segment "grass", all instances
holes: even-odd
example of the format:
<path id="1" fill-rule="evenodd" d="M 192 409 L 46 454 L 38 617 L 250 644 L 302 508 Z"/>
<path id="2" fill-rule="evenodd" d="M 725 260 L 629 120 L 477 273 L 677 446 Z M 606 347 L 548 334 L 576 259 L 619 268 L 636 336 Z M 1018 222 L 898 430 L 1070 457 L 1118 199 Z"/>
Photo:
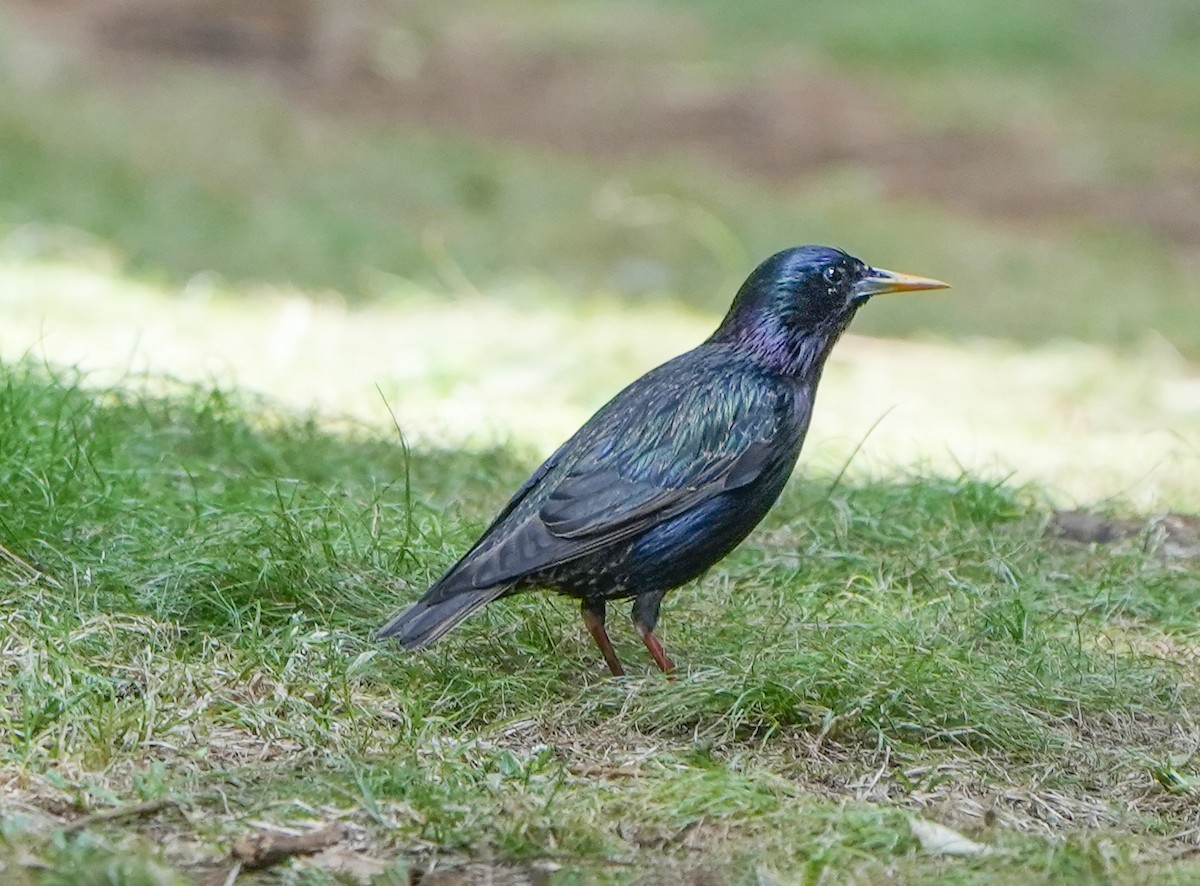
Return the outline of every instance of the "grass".
<path id="1" fill-rule="evenodd" d="M 1044 532 L 1055 508 L 1080 504 L 1109 515 L 1196 509 L 1198 486 L 1193 249 L 1126 217 L 1018 219 L 891 187 L 870 168 L 826 165 L 790 183 L 767 183 L 677 150 L 610 162 L 311 109 L 269 76 L 163 61 L 130 70 L 30 36 L 12 9 L 0 14 L 0 682 L 0 880 L 18 884 L 438 882 L 665 883 L 1196 883 L 1200 572 L 1153 527 L 1117 545 L 1074 546 Z M 533 594 L 491 606 L 422 655 L 374 644 L 370 633 L 463 551 L 545 451 L 631 377 L 705 336 L 752 262 L 778 247 L 809 240 L 841 243 L 875 262 L 952 280 L 954 296 L 879 303 L 854 330 L 921 337 L 905 343 L 849 337 L 833 355 L 801 469 L 760 531 L 702 580 L 670 595 L 661 627 L 680 679 L 663 680 L 619 617 L 611 631 L 631 677 L 609 679 L 570 602 Z M 484 34 L 512 56 L 580 57 L 632 85 L 651 74 L 704 93 L 800 72 L 844 81 L 895 113 L 897 132 L 966 140 L 1032 132 L 1041 157 L 1089 193 L 1146 194 L 1197 167 L 1196 10 L 1184 0 L 1004 6 L 946 0 L 896 4 L 697 3 L 514 3 L 377 5 L 379 40 L 404 48 Z M 333 849 L 256 873 L 233 860 L 238 841 L 332 822 L 346 829 Z M 944 824 L 986 848 L 960 856 L 930 847 L 921 822 Z"/>
<path id="2" fill-rule="evenodd" d="M 904 481 L 797 479 L 756 539 L 698 584 L 672 595 L 663 634 L 684 670 L 676 684 L 654 674 L 627 630 L 616 634 L 634 677 L 608 680 L 570 605 L 533 595 L 490 608 L 428 654 L 402 655 L 369 641 L 370 630 L 464 548 L 531 464 L 520 452 L 407 451 L 392 438 L 352 425 L 338 431 L 229 392 L 180 385 L 167 394 L 86 387 L 78 376 L 24 363 L 0 369 L 0 455 L 5 704 L 0 709 L 6 814 L 0 858 L 12 877 L 41 878 L 39 864 L 74 882 L 157 882 L 222 873 L 231 843 L 255 828 L 340 819 L 352 829 L 354 851 L 303 862 L 269 878 L 325 883 L 361 870 L 400 883 L 409 867 L 474 858 L 514 869 L 553 868 L 554 883 L 747 876 L 872 881 L 882 877 L 1004 883 L 1023 871 L 1117 882 L 1185 882 L 1198 873 L 1182 852 L 1194 817 L 1194 610 L 1200 594 L 1196 573 L 1140 542 L 1109 551 L 1072 548 L 1042 537 L 1047 505 L 1036 492 L 965 477 L 916 476 Z M 922 854 L 908 826 L 910 814 L 941 820 L 996 848 L 996 854 L 963 861 Z M 158 798 L 173 803 L 143 821 L 100 821 L 72 832 L 73 818 Z"/>

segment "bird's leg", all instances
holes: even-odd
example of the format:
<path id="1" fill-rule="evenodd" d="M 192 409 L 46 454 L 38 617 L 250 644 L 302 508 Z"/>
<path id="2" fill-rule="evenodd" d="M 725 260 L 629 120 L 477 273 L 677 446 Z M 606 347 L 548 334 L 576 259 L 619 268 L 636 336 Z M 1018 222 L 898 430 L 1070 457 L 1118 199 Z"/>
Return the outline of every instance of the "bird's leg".
<path id="1" fill-rule="evenodd" d="M 634 626 L 653 659 L 662 672 L 669 675 L 675 671 L 675 665 L 667 656 L 661 643 L 654 634 L 653 630 L 658 620 L 659 608 L 665 592 L 657 592 L 639 595 L 635 600 L 631 616 Z"/>
<path id="2" fill-rule="evenodd" d="M 613 676 L 624 676 L 625 674 L 605 629 L 605 621 L 606 609 L 604 599 L 590 600 L 585 598 L 581 602 L 581 611 L 585 625 L 601 652 Z"/>
<path id="3" fill-rule="evenodd" d="M 675 670 L 675 665 L 667 656 L 661 643 L 652 631 L 645 628 L 641 625 L 634 623 L 642 639 L 655 662 L 663 673 L 669 675 L 673 674 Z"/>

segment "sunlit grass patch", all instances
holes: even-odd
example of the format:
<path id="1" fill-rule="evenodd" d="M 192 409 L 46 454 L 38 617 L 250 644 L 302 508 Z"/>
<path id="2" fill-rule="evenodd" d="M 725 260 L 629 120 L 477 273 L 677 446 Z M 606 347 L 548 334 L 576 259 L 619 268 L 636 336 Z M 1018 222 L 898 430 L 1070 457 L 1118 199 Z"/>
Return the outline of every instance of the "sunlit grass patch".
<path id="1" fill-rule="evenodd" d="M 387 301 L 358 307 L 292 290 L 257 292 L 252 299 L 225 286 L 182 295 L 131 279 L 110 263 L 0 261 L 0 356 L 15 360 L 25 354 L 81 367 L 99 382 L 163 386 L 163 375 L 224 389 L 249 389 L 302 412 L 349 417 L 377 431 L 398 420 L 407 438 L 422 447 L 465 447 L 481 452 L 516 445 L 530 462 L 551 449 L 636 375 L 702 341 L 719 317 L 665 304 L 635 307 L 603 295 L 583 301 L 534 282 L 490 293 L 447 300 L 423 289 L 399 287 Z M 1057 503 L 1088 505 L 1103 498 L 1151 509 L 1189 509 L 1200 493 L 1200 454 L 1193 442 L 1200 427 L 1196 377 L 1170 348 L 1149 346 L 1129 355 L 1067 341 L 1029 351 L 982 338 L 963 347 L 937 342 L 885 342 L 850 335 L 835 350 L 822 386 L 803 462 L 808 471 L 834 477 L 849 463 L 848 477 L 862 478 L 963 471 L 1041 485 Z M 902 312 L 907 304 L 898 297 L 868 310 Z M 497 498 L 510 491 L 493 476 Z"/>

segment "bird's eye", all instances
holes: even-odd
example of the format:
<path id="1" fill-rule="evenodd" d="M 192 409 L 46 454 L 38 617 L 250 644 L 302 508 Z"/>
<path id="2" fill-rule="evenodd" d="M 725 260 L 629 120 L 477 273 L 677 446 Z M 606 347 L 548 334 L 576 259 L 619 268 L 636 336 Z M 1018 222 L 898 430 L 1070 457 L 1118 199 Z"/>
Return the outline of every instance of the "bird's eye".
<path id="1" fill-rule="evenodd" d="M 825 269 L 823 275 L 829 284 L 836 286 L 845 281 L 845 272 L 840 266 L 833 266 Z"/>

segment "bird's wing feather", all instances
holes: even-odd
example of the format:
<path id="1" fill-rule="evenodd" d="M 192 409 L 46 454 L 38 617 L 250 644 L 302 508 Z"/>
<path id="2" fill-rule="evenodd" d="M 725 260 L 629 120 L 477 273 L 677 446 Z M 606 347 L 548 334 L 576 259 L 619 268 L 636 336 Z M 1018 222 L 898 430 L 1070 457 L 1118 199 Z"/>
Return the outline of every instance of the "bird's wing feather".
<path id="1" fill-rule="evenodd" d="M 538 486 L 542 481 L 559 463 L 570 442 L 564 444 L 543 462 L 513 495 L 505 506 L 489 525 L 471 551 L 475 550 L 481 543 L 486 542 L 490 534 L 509 517 Z"/>
<path id="2" fill-rule="evenodd" d="M 773 444 L 785 424 L 797 418 L 794 399 L 775 389 L 745 398 L 730 390 L 730 379 L 704 373 L 670 386 L 654 385 L 655 400 L 623 392 L 569 443 L 574 457 L 543 474 L 531 506 L 520 508 L 515 521 L 501 523 L 453 570 L 474 589 L 507 582 L 574 560 L 637 535 L 724 492 L 752 483 L 782 454 Z"/>
<path id="3" fill-rule="evenodd" d="M 674 481 L 679 485 L 661 485 L 672 482 L 651 475 L 647 478 L 623 476 L 619 469 L 596 469 L 572 472 L 557 487 L 539 511 L 541 520 L 551 534 L 560 538 L 580 540 L 622 533 L 630 524 L 640 529 L 648 518 L 666 519 L 691 507 L 715 494 L 742 486 L 757 479 L 770 449 L 764 441 L 752 441 L 748 445 L 712 455 L 695 465 L 691 475 Z"/>

